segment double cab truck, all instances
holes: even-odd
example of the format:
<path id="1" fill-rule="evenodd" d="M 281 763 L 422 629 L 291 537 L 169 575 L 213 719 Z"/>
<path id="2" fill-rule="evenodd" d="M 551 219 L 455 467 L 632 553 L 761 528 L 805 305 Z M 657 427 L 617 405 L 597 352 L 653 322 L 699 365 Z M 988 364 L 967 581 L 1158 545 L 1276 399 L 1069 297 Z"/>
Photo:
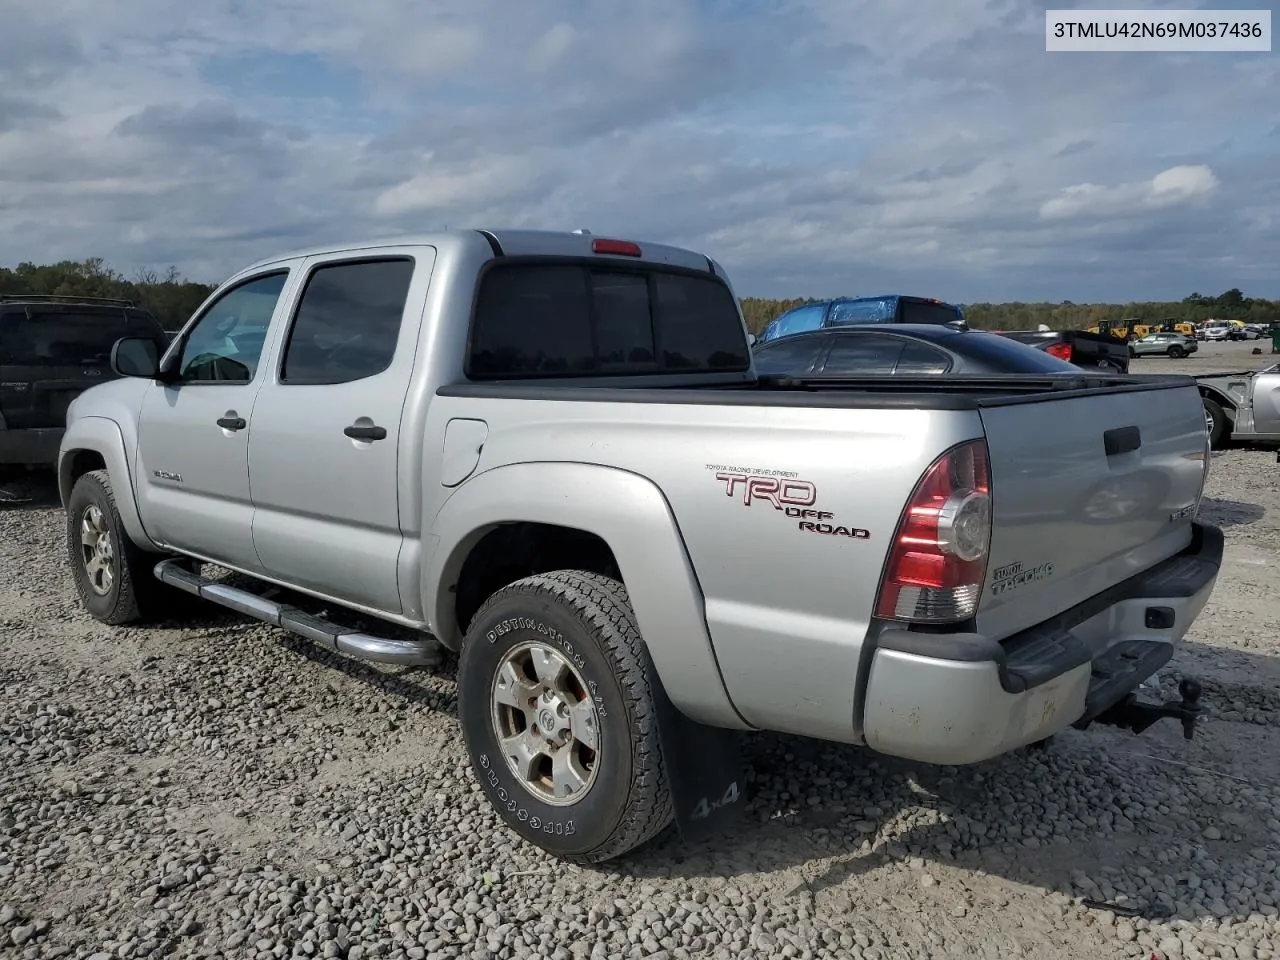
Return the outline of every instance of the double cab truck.
<path id="1" fill-rule="evenodd" d="M 214 291 L 161 354 L 149 338 L 122 338 L 111 351 L 118 378 L 81 394 L 70 406 L 58 464 L 71 573 L 87 612 L 108 625 L 159 619 L 184 593 L 238 610 L 352 657 L 411 666 L 456 651 L 459 724 L 477 780 L 509 828 L 568 861 L 597 862 L 624 854 L 675 823 L 685 837 L 725 825 L 747 802 L 738 745 L 743 731 L 771 730 L 852 744 L 930 764 L 972 764 L 1095 722 L 1139 730 L 1168 715 L 1193 732 L 1200 691 L 1184 680 L 1181 699 L 1152 703 L 1134 692 L 1165 665 L 1209 597 L 1221 563 L 1222 533 L 1195 518 L 1209 462 L 1201 397 L 1192 379 L 1088 374 L 851 378 L 833 383 L 757 376 L 739 303 L 720 263 L 692 250 L 575 232 L 451 230 L 422 237 L 311 250 L 263 261 L 238 272 Z M 389 627 L 383 631 L 342 626 L 344 614 Z"/>

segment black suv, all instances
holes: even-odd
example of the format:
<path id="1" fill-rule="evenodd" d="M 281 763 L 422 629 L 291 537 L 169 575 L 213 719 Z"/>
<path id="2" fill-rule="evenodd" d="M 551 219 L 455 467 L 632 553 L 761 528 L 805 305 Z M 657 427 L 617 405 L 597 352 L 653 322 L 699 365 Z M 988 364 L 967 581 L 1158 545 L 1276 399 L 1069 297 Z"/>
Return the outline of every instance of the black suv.
<path id="1" fill-rule="evenodd" d="M 66 409 L 73 398 L 90 387 L 115 377 L 109 362 L 113 344 L 122 337 L 145 337 L 154 340 L 161 352 L 170 341 L 161 324 L 151 313 L 126 300 L 80 297 L 0 294 L 0 465 L 53 465 L 65 427 Z"/>

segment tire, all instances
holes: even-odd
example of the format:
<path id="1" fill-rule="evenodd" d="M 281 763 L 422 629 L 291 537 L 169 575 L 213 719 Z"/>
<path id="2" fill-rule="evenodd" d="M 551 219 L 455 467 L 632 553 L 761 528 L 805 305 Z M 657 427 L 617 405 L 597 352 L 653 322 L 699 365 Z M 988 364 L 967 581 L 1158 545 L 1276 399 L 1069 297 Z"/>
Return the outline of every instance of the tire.
<path id="1" fill-rule="evenodd" d="M 119 515 L 107 470 L 95 470 L 82 475 L 74 485 L 67 504 L 67 546 L 74 582 L 83 605 L 92 617 L 109 625 L 121 625 L 155 617 L 167 612 L 175 591 L 153 578 L 152 569 L 162 556 L 143 551 L 129 539 Z M 90 535 L 96 538 L 92 547 L 85 542 Z"/>
<path id="2" fill-rule="evenodd" d="M 458 711 L 473 770 L 490 802 L 510 828 L 528 842 L 566 861 L 595 864 L 625 854 L 660 833 L 672 820 L 672 803 L 659 743 L 652 681 L 653 667 L 636 624 L 625 588 L 616 580 L 583 571 L 563 570 L 524 578 L 497 591 L 484 604 L 468 628 L 458 665 Z M 551 769 L 551 748 L 541 732 L 549 723 L 557 724 L 568 745 L 554 748 L 568 769 L 579 771 L 579 781 L 567 797 L 553 796 L 545 777 Z M 525 697 L 546 689 L 532 670 L 534 656 L 545 665 L 549 656 L 558 657 L 562 667 L 555 698 L 531 707 Z M 519 774 L 500 746 L 500 734 L 523 736 L 542 753 Z M 568 731 L 570 712 L 583 722 Z M 503 694 L 503 676 L 517 680 Z M 596 750 L 588 748 L 593 729 Z M 573 701 L 571 711 L 558 709 Z"/>
<path id="3" fill-rule="evenodd" d="M 1204 397 L 1203 402 L 1206 418 L 1206 424 L 1211 449 L 1221 449 L 1229 432 L 1229 422 L 1221 405 L 1214 400 Z"/>
<path id="4" fill-rule="evenodd" d="M 1183 347 L 1175 344 L 1170 346 L 1167 351 L 1169 357 L 1175 359 L 1179 359 L 1185 356 L 1186 352 Z"/>

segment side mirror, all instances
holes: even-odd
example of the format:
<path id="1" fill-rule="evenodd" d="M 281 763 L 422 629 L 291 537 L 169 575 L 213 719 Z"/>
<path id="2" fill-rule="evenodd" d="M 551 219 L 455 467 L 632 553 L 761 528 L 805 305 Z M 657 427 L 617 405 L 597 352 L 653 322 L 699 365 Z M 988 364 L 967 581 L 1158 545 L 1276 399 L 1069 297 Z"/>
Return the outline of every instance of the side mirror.
<path id="1" fill-rule="evenodd" d="M 110 367 L 119 377 L 154 378 L 159 377 L 159 351 L 155 342 L 147 338 L 126 337 L 119 340 L 113 345 L 110 357 Z"/>
<path id="2" fill-rule="evenodd" d="M 754 347 L 758 341 L 757 336 L 753 333 L 748 333 L 748 342 L 750 347 Z"/>

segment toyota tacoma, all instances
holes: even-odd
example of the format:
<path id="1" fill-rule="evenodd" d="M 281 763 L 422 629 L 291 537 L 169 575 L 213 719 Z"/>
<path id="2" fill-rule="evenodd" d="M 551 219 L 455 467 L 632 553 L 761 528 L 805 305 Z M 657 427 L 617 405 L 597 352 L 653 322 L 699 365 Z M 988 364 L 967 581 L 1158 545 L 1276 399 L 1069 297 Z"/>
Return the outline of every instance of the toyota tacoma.
<path id="1" fill-rule="evenodd" d="M 1167 715 L 1193 730 L 1200 692 L 1185 682 L 1181 701 L 1151 702 L 1135 691 L 1165 665 L 1211 594 L 1223 552 L 1221 531 L 1195 519 L 1209 462 L 1201 398 L 1191 378 L 1085 374 L 860 377 L 831 382 L 757 376 L 739 303 L 721 265 L 699 252 L 578 232 L 450 230 L 418 238 L 317 249 L 260 261 L 218 287 L 161 354 L 153 339 L 123 338 L 112 347 L 113 379 L 71 402 L 58 460 L 70 569 L 87 612 L 107 625 L 157 618 L 184 592 L 278 626 L 347 656 L 395 664 L 428 664 L 442 646 L 456 653 L 460 728 L 479 784 L 512 831 L 560 857 L 594 863 L 624 854 L 674 823 L 694 837 L 745 806 L 739 734 L 764 729 L 865 746 L 881 753 L 936 764 L 972 764 L 1095 722 L 1138 730 Z"/>

